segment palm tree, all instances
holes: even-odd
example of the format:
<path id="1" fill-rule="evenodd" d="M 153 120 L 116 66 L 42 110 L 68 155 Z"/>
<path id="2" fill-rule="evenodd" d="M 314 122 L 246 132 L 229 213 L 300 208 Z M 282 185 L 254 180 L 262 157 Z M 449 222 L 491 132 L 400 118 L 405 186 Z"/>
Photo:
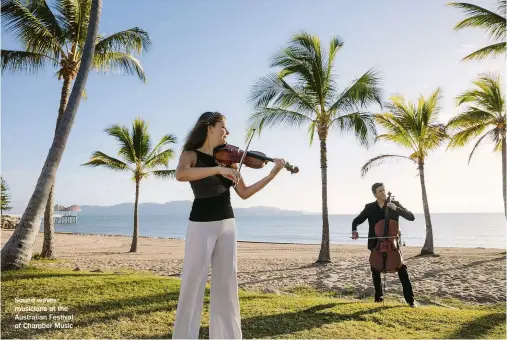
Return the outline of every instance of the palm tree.
<path id="1" fill-rule="evenodd" d="M 454 28 L 457 31 L 465 28 L 472 27 L 483 29 L 488 36 L 498 41 L 498 42 L 480 49 L 463 58 L 463 60 L 484 59 L 488 57 L 494 57 L 505 54 L 507 50 L 506 37 L 506 0 L 497 0 L 497 13 L 473 4 L 467 3 L 462 3 L 452 2 L 447 5 L 463 10 L 466 13 L 468 17 L 457 24 Z"/>
<path id="2" fill-rule="evenodd" d="M 449 121 L 447 127 L 454 131 L 449 144 L 447 148 L 452 148 L 463 147 L 473 139 L 480 136 L 474 146 L 469 156 L 469 164 L 475 151 L 480 144 L 487 139 L 492 140 L 495 146 L 494 151 L 501 152 L 502 156 L 502 168 L 504 211 L 507 218 L 506 159 L 506 109 L 505 92 L 501 91 L 500 81 L 500 77 L 492 74 L 481 74 L 478 80 L 474 81 L 475 88 L 466 91 L 457 97 L 457 102 L 458 106 L 464 104 L 471 104 L 465 111 Z"/>
<path id="3" fill-rule="evenodd" d="M 330 129 L 336 128 L 344 133 L 352 131 L 363 146 L 368 146 L 376 134 L 373 115 L 364 111 L 367 106 L 375 102 L 381 104 L 381 90 L 379 86 L 379 78 L 375 70 L 369 70 L 356 80 L 347 88 L 339 92 L 334 81 L 333 64 L 336 54 L 344 44 L 337 36 L 330 40 L 328 52 L 323 50 L 318 37 L 302 32 L 293 37 L 288 46 L 276 55 L 271 63 L 271 67 L 281 67 L 280 72 L 260 78 L 254 86 L 249 101 L 253 102 L 254 112 L 249 119 L 249 130 L 247 137 L 251 136 L 254 128 L 260 134 L 263 127 L 274 127 L 282 125 L 290 127 L 298 127 L 304 124 L 308 125 L 311 145 L 316 131 L 320 141 L 320 159 L 322 183 L 322 216 L 323 226 L 321 247 L 317 263 L 330 262 L 328 209 L 327 204 L 327 147 L 326 143 Z M 289 77 L 293 78 L 293 84 L 289 83 Z"/>
<path id="4" fill-rule="evenodd" d="M 4 215 L 3 214 L 4 211 L 8 211 L 12 209 L 9 205 L 11 201 L 11 197 L 9 191 L 9 187 L 3 177 L 0 177 L 0 215 Z"/>
<path id="5" fill-rule="evenodd" d="M 432 226 L 427 195 L 425 182 L 424 167 L 426 159 L 429 153 L 438 147 L 447 137 L 444 125 L 438 123 L 440 107 L 438 103 L 440 99 L 440 89 L 436 89 L 427 100 L 422 95 L 416 104 L 409 102 L 407 105 L 403 96 L 395 96 L 390 98 L 390 102 L 386 106 L 388 112 L 377 115 L 376 120 L 381 126 L 387 130 L 387 133 L 378 136 L 377 140 L 389 141 L 409 150 L 411 154 L 407 156 L 390 154 L 378 156 L 367 161 L 363 166 L 360 174 L 364 177 L 372 168 L 391 160 L 407 159 L 417 165 L 420 179 L 423 205 L 426 227 L 426 236 L 424 245 L 420 254 L 434 254 Z"/>
<path id="6" fill-rule="evenodd" d="M 96 167 L 100 166 L 114 170 L 132 172 L 136 187 L 135 196 L 133 240 L 132 241 L 130 252 L 136 252 L 138 245 L 138 207 L 139 191 L 141 180 L 152 174 L 156 177 L 161 178 L 172 178 L 175 174 L 175 170 L 161 170 L 156 168 L 163 166 L 167 167 L 169 161 L 173 156 L 173 149 L 162 149 L 171 144 L 176 143 L 176 137 L 169 134 L 165 135 L 153 149 L 151 149 L 151 138 L 148 132 L 148 123 L 138 117 L 132 124 L 132 131 L 129 131 L 127 127 L 123 126 L 114 125 L 105 130 L 110 136 L 117 139 L 120 145 L 118 155 L 121 159 L 114 158 L 99 151 L 94 152 L 90 161 L 82 165 Z"/>
<path id="7" fill-rule="evenodd" d="M 27 265 L 31 258 L 36 237 L 40 227 L 40 221 L 46 203 L 55 180 L 57 170 L 65 148 L 86 83 L 90 69 L 92 68 L 102 4 L 102 0 L 92 0 L 89 21 L 86 38 L 78 71 L 69 99 L 54 137 L 53 142 L 31 198 L 18 225 L 10 238 L 1 250 L 1 269 L 17 269 Z"/>
<path id="8" fill-rule="evenodd" d="M 54 6 L 55 10 L 51 10 L 46 0 L 31 0 L 24 2 L 17 0 L 2 0 L 2 18 L 8 30 L 12 31 L 16 37 L 24 46 L 24 51 L 1 50 L 1 65 L 2 71 L 22 72 L 26 71 L 34 72 L 49 64 L 58 68 L 57 75 L 59 80 L 63 80 L 55 132 L 61 119 L 67 103 L 71 84 L 77 73 L 82 57 L 90 14 L 90 0 L 55 0 Z M 105 72 L 113 70 L 123 73 L 135 75 L 145 83 L 146 78 L 140 62 L 131 53 L 135 51 L 139 53 L 150 45 L 150 39 L 148 33 L 136 27 L 115 33 L 107 37 L 99 37 L 96 41 L 93 68 L 98 71 Z M 53 220 L 54 206 L 54 185 L 48 199 L 44 216 L 44 241 L 41 257 L 54 258 L 54 224 Z"/>

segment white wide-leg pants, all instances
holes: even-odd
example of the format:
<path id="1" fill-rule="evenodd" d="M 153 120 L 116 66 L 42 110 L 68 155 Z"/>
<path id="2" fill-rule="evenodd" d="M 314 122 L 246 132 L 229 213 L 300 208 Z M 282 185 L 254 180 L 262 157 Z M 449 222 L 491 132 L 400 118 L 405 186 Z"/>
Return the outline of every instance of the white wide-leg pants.
<path id="1" fill-rule="evenodd" d="M 199 334 L 205 288 L 210 262 L 212 270 L 211 275 L 209 335 L 211 339 L 242 339 L 237 277 L 236 230 L 235 220 L 232 218 L 219 221 L 207 222 L 197 222 L 189 221 L 186 237 L 184 261 L 183 265 L 181 286 L 173 332 L 173 339 L 197 339 Z"/>

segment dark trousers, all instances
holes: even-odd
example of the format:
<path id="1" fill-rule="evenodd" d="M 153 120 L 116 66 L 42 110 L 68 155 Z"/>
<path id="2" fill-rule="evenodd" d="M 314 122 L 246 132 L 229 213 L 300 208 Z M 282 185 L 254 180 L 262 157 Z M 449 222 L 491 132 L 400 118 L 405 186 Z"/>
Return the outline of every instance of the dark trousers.
<path id="1" fill-rule="evenodd" d="M 406 265 L 403 265 L 401 269 L 397 272 L 402 285 L 403 289 L 404 298 L 408 304 L 413 304 L 414 300 L 413 292 L 411 282 L 408 273 Z M 375 292 L 375 300 L 378 301 L 383 295 L 381 281 L 381 273 L 372 268 L 371 269 L 372 275 Z"/>

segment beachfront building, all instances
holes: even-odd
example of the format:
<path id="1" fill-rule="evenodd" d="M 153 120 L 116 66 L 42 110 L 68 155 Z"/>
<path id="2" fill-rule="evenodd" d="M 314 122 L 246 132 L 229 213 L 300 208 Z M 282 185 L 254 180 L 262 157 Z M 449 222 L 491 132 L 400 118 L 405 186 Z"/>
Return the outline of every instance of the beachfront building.
<path id="1" fill-rule="evenodd" d="M 59 205 L 55 205 L 54 210 L 54 223 L 57 224 L 73 224 L 77 223 L 78 217 L 78 213 L 81 212 L 81 208 L 77 205 L 73 205 L 67 208 L 63 206 Z"/>

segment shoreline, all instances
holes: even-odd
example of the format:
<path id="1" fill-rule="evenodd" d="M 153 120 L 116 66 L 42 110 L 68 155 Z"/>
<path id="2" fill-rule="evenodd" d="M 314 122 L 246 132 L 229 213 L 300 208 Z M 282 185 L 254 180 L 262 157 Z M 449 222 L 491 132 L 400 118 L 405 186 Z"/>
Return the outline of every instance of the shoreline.
<path id="1" fill-rule="evenodd" d="M 283 294 L 295 287 L 307 287 L 351 298 L 372 299 L 374 293 L 369 264 L 369 252 L 364 241 L 355 245 L 330 245 L 331 263 L 323 265 L 316 264 L 321 244 L 302 244 L 255 242 L 237 242 L 237 270 L 238 284 L 241 289 L 262 291 Z M 406 246 L 402 248 L 404 262 L 407 267 L 417 301 L 439 301 L 454 299 L 478 305 L 506 302 L 506 248 L 455 248 L 449 247 L 435 248 L 436 255 L 420 256 L 420 247 Z M 54 267 L 115 273 L 124 270 L 143 271 L 166 277 L 180 278 L 185 248 L 185 240 L 145 236 L 139 237 L 137 253 L 129 253 L 132 237 L 121 235 L 100 236 L 96 234 L 82 235 L 66 232 L 57 232 L 55 236 L 55 253 L 58 261 L 40 261 L 37 266 Z M 386 274 L 386 295 L 402 299 L 402 288 L 397 274 Z M 38 232 L 33 253 L 41 253 L 44 233 Z M 3 229 L 1 241 L 3 246 L 12 234 L 12 230 Z"/>
<path id="2" fill-rule="evenodd" d="M 293 245 L 302 246 L 319 246 L 320 248 L 320 243 L 308 243 L 286 242 L 253 241 L 251 240 L 237 240 L 238 243 L 253 244 Z M 119 234 L 109 234 L 87 233 L 77 232 L 55 231 L 55 234 L 69 235 L 84 236 L 115 237 L 132 238 L 132 236 Z M 506 251 L 507 247 L 505 248 L 489 247 L 470 247 L 448 246 L 444 246 L 440 247 L 435 247 L 435 250 L 440 249 L 480 249 L 489 250 Z M 156 236 L 143 236 L 139 235 L 138 238 L 168 240 L 183 241 L 184 243 L 185 239 L 183 238 L 172 237 Z M 350 247 L 363 246 L 359 243 L 356 245 L 344 243 L 334 243 L 330 242 L 330 246 L 341 246 Z M 415 248 L 419 249 L 423 246 L 403 246 L 402 249 L 405 248 L 406 249 Z M 3 231 L 10 231 L 13 229 L 1 229 L 3 233 Z M 39 233 L 43 233 L 41 230 Z"/>

